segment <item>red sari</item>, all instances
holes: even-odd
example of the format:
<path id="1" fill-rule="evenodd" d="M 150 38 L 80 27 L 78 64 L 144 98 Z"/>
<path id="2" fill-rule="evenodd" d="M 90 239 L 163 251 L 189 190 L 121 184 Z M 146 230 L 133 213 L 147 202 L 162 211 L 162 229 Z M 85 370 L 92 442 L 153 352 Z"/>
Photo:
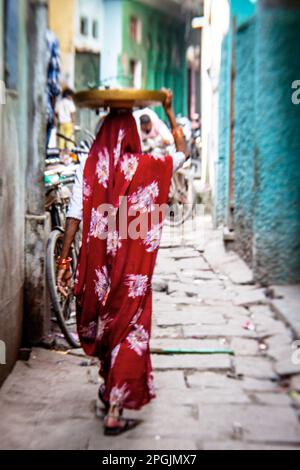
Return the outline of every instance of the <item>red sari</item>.
<path id="1" fill-rule="evenodd" d="M 83 178 L 83 236 L 75 280 L 75 293 L 77 301 L 77 322 L 78 332 L 82 346 L 87 355 L 95 356 L 100 359 L 100 375 L 104 378 L 105 388 L 104 398 L 112 405 L 132 409 L 138 409 L 155 397 L 149 346 L 152 310 L 152 299 L 151 282 L 161 235 L 163 214 L 154 223 L 152 219 L 156 206 L 167 203 L 173 164 L 172 157 L 168 156 L 163 159 L 141 154 L 141 145 L 135 121 L 131 113 L 127 112 L 120 114 L 110 114 L 106 117 L 103 125 L 93 145 L 85 166 Z M 138 238 L 124 234 L 139 216 L 143 217 L 143 226 L 144 234 Z M 114 219 L 116 223 L 112 230 L 109 222 Z M 103 204 L 109 204 L 109 210 L 103 211 Z M 118 217 L 121 212 L 122 220 Z"/>

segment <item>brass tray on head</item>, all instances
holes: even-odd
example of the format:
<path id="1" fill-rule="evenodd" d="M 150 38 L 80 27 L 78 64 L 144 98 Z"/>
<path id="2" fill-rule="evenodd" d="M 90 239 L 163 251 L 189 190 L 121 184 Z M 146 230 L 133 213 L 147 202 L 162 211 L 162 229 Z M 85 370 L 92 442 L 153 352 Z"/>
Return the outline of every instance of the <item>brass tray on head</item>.
<path id="1" fill-rule="evenodd" d="M 112 89 L 100 90 L 96 89 L 94 90 L 86 90 L 75 93 L 74 98 L 78 107 L 83 107 L 92 109 L 107 108 L 105 107 L 114 108 L 141 108 L 149 106 L 156 106 L 162 104 L 166 97 L 165 91 L 129 89 Z"/>

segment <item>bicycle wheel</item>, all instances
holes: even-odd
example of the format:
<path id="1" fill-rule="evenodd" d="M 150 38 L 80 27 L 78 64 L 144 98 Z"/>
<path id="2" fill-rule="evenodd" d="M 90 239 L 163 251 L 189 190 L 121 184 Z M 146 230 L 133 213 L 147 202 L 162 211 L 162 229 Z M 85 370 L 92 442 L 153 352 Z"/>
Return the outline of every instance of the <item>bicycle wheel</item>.
<path id="1" fill-rule="evenodd" d="M 47 243 L 46 260 L 46 270 L 47 282 L 49 290 L 51 303 L 53 309 L 59 326 L 67 341 L 73 348 L 79 348 L 80 344 L 75 333 L 76 319 L 76 307 L 75 298 L 73 292 L 73 288 L 74 276 L 76 267 L 77 257 L 75 249 L 73 247 L 71 252 L 72 260 L 71 267 L 73 276 L 72 277 L 71 284 L 68 297 L 66 298 L 58 292 L 56 284 L 57 270 L 56 258 L 57 259 L 61 252 L 63 240 L 63 232 L 57 229 L 51 232 Z"/>

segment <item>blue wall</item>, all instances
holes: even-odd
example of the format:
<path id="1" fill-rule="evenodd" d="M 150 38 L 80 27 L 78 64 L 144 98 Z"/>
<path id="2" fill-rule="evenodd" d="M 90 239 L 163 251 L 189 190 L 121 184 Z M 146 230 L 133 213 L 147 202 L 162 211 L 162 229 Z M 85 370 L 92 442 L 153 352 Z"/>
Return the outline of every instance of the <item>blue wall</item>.
<path id="1" fill-rule="evenodd" d="M 257 108 L 256 117 L 257 140 L 255 210 L 254 233 L 255 270 L 259 278 L 279 282 L 300 282 L 300 112 L 300 105 L 294 105 L 291 100 L 291 83 L 300 77 L 300 56 L 299 52 L 300 36 L 300 11 L 273 10 L 260 11 L 258 18 L 256 44 L 256 104 Z"/>
<path id="2" fill-rule="evenodd" d="M 255 118 L 254 82 L 255 66 L 254 36 L 255 34 L 255 21 L 253 20 L 238 28 L 235 38 L 236 50 L 236 71 L 234 101 L 235 116 L 234 121 L 234 171 L 233 175 L 234 179 L 234 224 L 236 239 L 236 249 L 250 264 L 252 261 L 253 208 L 254 196 L 254 168 L 255 146 L 255 130 L 254 126 Z"/>
<path id="3" fill-rule="evenodd" d="M 222 54 L 220 86 L 220 101 L 219 124 L 219 158 L 216 164 L 216 195 L 214 203 L 214 223 L 218 225 L 226 223 L 229 211 L 228 202 L 229 194 L 229 166 L 230 144 L 230 122 L 231 92 L 230 88 L 232 55 L 232 48 L 236 46 L 236 41 L 234 27 L 239 28 L 253 16 L 257 7 L 249 0 L 230 0 L 231 10 L 231 22 L 229 31 L 222 44 Z"/>
<path id="4" fill-rule="evenodd" d="M 239 26 L 245 22 L 246 22 L 254 15 L 256 8 L 256 1 L 244 0 L 230 0 L 231 10 L 231 14 L 235 17 L 237 22 L 237 26 Z"/>
<path id="5" fill-rule="evenodd" d="M 300 281 L 300 105 L 294 105 L 291 100 L 292 92 L 291 85 L 294 80 L 300 79 L 300 56 L 298 49 L 300 42 L 300 10 L 264 9 L 258 8 L 251 20 L 247 15 L 255 12 L 252 5 L 238 12 L 238 6 L 250 2 L 232 2 L 232 14 L 236 19 L 237 29 L 235 34 L 232 29 L 223 43 L 220 94 L 220 139 L 215 208 L 215 219 L 217 224 L 228 223 L 228 170 L 229 166 L 230 82 L 231 50 L 233 44 L 235 49 L 234 118 L 234 227 L 236 235 L 236 249 L 253 267 L 256 280 L 265 283 L 291 283 Z"/>
<path id="6" fill-rule="evenodd" d="M 231 40 L 231 34 L 228 34 L 225 38 L 222 45 L 222 56 L 219 93 L 220 98 L 219 115 L 219 157 L 216 166 L 216 188 L 214 204 L 214 222 L 217 226 L 226 222 L 226 212 L 228 209 L 228 205 L 229 171 L 229 149 L 230 127 L 230 92 Z"/>

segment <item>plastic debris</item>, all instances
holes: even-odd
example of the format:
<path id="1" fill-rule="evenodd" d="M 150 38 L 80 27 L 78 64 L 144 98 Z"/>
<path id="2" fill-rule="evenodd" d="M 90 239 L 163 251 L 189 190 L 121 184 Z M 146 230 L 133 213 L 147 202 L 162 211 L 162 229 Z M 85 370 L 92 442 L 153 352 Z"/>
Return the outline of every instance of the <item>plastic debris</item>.
<path id="1" fill-rule="evenodd" d="M 255 331 L 255 325 L 251 322 L 248 320 L 246 321 L 245 321 L 243 325 L 243 329 L 251 331 Z"/>
<path id="2" fill-rule="evenodd" d="M 243 438 L 244 434 L 244 429 L 241 423 L 237 422 L 234 422 L 233 425 L 233 439 L 240 440 Z"/>
<path id="3" fill-rule="evenodd" d="M 299 393 L 295 390 L 291 390 L 289 393 L 290 398 L 293 400 L 298 400 L 299 396 Z"/>
<path id="4" fill-rule="evenodd" d="M 79 365 L 82 367 L 88 367 L 90 365 L 89 362 L 90 361 L 81 361 Z"/>

